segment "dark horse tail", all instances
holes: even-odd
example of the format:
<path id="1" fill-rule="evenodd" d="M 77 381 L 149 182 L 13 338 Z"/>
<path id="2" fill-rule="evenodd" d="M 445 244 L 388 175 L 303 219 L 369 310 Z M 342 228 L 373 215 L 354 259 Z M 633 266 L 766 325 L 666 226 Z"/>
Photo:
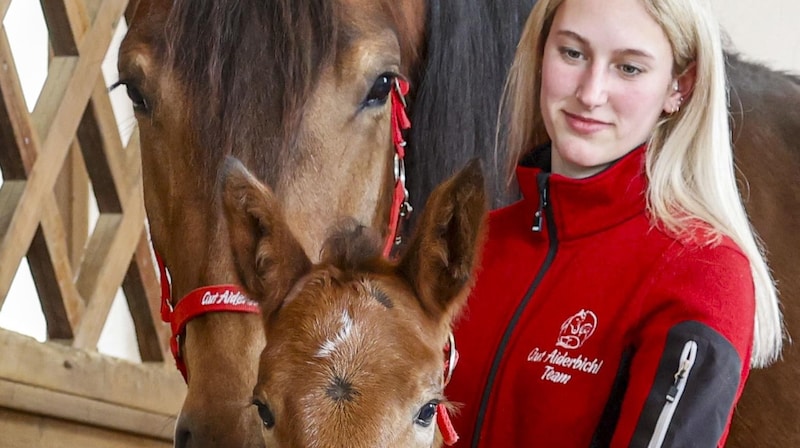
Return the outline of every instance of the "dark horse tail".
<path id="1" fill-rule="evenodd" d="M 434 187 L 475 157 L 482 159 L 487 175 L 487 186 L 492 206 L 503 205 L 515 197 L 516 193 L 506 191 L 504 150 L 494 151 L 498 109 L 506 75 L 512 61 L 521 31 L 536 0 L 519 0 L 512 2 L 499 2 L 495 0 L 430 0 L 428 4 L 427 21 L 428 40 L 421 71 L 412 88 L 410 147 L 407 157 L 408 185 L 413 206 L 421 207 Z"/>

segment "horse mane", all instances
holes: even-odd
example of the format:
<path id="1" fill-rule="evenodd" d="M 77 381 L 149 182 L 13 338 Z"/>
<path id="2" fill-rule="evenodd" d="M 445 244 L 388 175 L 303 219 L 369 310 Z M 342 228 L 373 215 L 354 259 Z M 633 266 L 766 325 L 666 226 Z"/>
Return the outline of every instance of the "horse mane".
<path id="1" fill-rule="evenodd" d="M 733 124 L 733 139 L 735 144 L 746 126 L 753 136 L 768 133 L 771 139 L 778 139 L 784 141 L 782 146 L 794 152 L 795 157 L 800 157 L 800 150 L 796 143 L 800 137 L 795 130 L 800 119 L 800 75 L 771 69 L 764 64 L 748 60 L 734 50 L 726 50 L 727 71 L 730 87 L 730 113 Z M 782 104 L 783 108 L 776 108 L 775 104 Z"/>
<path id="2" fill-rule="evenodd" d="M 339 24 L 333 0 L 240 0 L 225 2 L 214 0 L 175 0 L 166 24 L 167 56 L 166 65 L 174 70 L 185 87 L 188 101 L 195 102 L 190 117 L 199 133 L 195 137 L 208 153 L 198 155 L 196 161 L 212 179 L 225 153 L 236 155 L 261 179 L 273 178 L 281 164 L 291 163 L 294 131 L 301 121 L 303 108 L 318 77 L 318 67 L 335 56 Z"/>
<path id="3" fill-rule="evenodd" d="M 501 148 L 495 153 L 496 128 L 499 103 L 507 74 L 523 27 L 535 0 L 518 0 L 511 5 L 493 0 L 428 0 L 427 47 L 423 55 L 422 72 L 412 87 L 413 93 L 411 115 L 412 127 L 409 137 L 410 148 L 406 159 L 408 182 L 412 206 L 422 206 L 433 188 L 475 156 L 480 157 L 487 168 L 487 191 L 493 206 L 503 205 L 515 197 L 515 192 L 507 192 L 503 175 L 505 165 L 505 150 Z"/>

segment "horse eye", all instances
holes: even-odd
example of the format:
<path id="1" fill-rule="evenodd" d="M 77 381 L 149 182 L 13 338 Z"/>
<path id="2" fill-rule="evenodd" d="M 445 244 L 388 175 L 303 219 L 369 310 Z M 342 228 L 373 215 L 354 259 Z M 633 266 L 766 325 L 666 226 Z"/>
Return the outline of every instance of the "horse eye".
<path id="1" fill-rule="evenodd" d="M 428 427 L 432 424 L 433 419 L 436 415 L 438 403 L 438 401 L 434 400 L 427 403 L 421 407 L 415 419 L 415 424 L 424 427 Z"/>
<path id="2" fill-rule="evenodd" d="M 266 429 L 272 429 L 275 425 L 275 418 L 268 406 L 259 400 L 254 398 L 252 402 L 256 407 L 263 424 Z"/>
<path id="3" fill-rule="evenodd" d="M 136 86 L 129 84 L 125 84 L 127 94 L 131 101 L 133 105 L 134 111 L 145 113 L 149 111 L 149 106 L 147 101 L 144 96 Z"/>
<path id="4" fill-rule="evenodd" d="M 150 106 L 144 96 L 140 91 L 131 81 L 122 79 L 116 82 L 109 87 L 109 91 L 112 91 L 120 86 L 125 86 L 127 94 L 133 105 L 134 110 L 141 113 L 145 113 L 149 112 Z"/>
<path id="5" fill-rule="evenodd" d="M 395 79 L 397 75 L 390 73 L 382 73 L 375 81 L 365 99 L 364 104 L 367 107 L 381 106 L 385 104 L 391 92 Z"/>

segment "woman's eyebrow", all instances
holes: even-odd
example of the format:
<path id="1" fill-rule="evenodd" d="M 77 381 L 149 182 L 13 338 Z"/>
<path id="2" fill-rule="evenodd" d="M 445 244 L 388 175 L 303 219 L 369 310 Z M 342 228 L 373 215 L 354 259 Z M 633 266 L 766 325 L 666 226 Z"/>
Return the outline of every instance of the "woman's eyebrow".
<path id="1" fill-rule="evenodd" d="M 633 48 L 629 48 L 625 49 L 613 51 L 615 55 L 628 56 L 636 56 L 651 59 L 656 59 L 651 53 L 641 49 Z M 581 43 L 583 46 L 592 47 L 588 40 L 576 32 L 569 30 L 557 30 L 556 34 L 560 36 L 574 39 Z"/>

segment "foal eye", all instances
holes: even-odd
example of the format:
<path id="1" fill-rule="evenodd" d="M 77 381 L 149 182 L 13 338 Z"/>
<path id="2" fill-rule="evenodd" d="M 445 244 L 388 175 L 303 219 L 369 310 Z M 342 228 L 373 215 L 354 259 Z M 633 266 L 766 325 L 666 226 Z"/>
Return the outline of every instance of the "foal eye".
<path id="1" fill-rule="evenodd" d="M 259 400 L 254 398 L 252 404 L 256 406 L 259 415 L 265 428 L 268 429 L 272 429 L 275 425 L 275 420 L 274 416 L 268 406 Z"/>
<path id="2" fill-rule="evenodd" d="M 415 424 L 424 427 L 429 427 L 433 420 L 436 415 L 437 410 L 438 402 L 437 400 L 432 400 L 421 407 L 415 419 Z"/>
<path id="3" fill-rule="evenodd" d="M 364 101 L 364 106 L 367 107 L 381 106 L 386 103 L 394 84 L 395 79 L 398 75 L 386 72 L 377 77 L 377 78 L 370 89 Z"/>

